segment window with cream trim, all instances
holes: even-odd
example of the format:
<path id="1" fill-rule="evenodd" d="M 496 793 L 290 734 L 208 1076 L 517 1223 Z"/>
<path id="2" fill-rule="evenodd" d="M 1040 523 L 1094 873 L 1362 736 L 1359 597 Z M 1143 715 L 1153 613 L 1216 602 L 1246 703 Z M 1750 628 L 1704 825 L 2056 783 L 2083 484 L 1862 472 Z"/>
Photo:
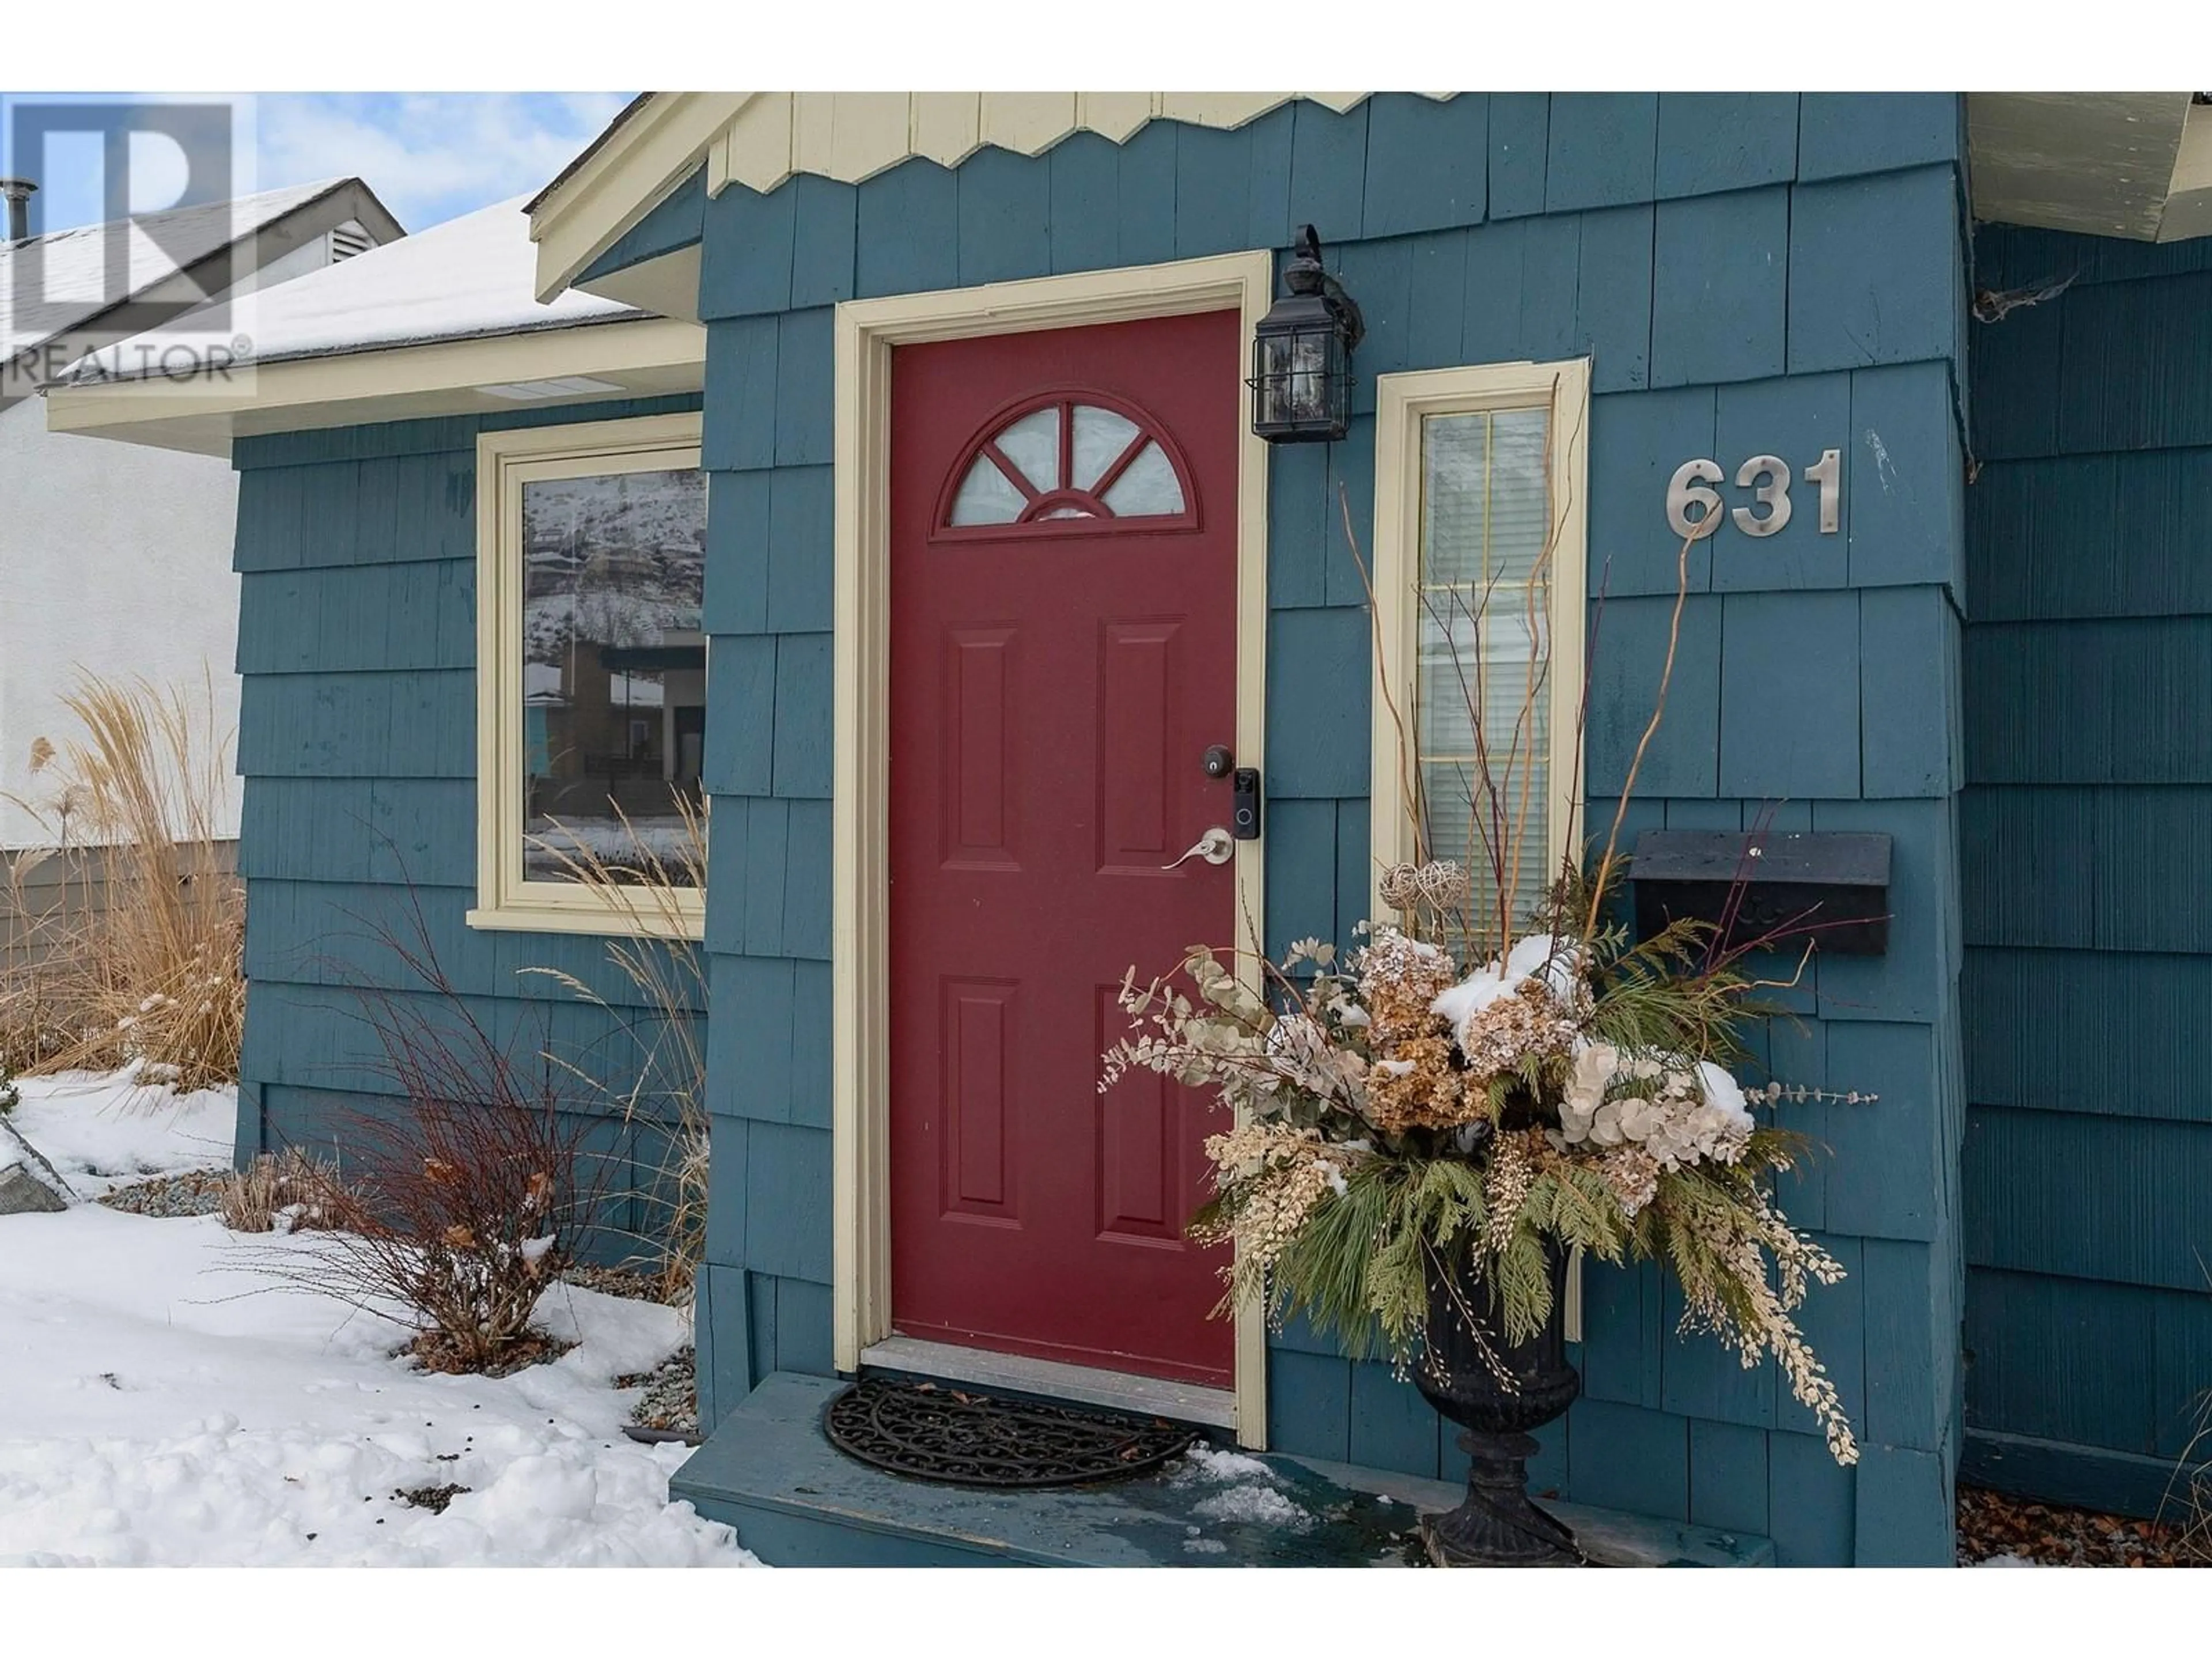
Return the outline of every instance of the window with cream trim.
<path id="1" fill-rule="evenodd" d="M 1587 550 L 1585 511 L 1588 361 L 1488 365 L 1378 376 L 1376 515 L 1372 554 L 1377 645 L 1370 812 L 1375 874 L 1395 863 L 1452 859 L 1472 876 L 1476 916 L 1487 927 L 1504 904 L 1516 928 L 1557 873 L 1577 835 Z M 1389 915 L 1376 892 L 1370 915 Z"/>
<path id="2" fill-rule="evenodd" d="M 682 872 L 702 814 L 707 646 L 701 621 L 708 485 L 699 465 L 700 416 L 687 414 L 488 432 L 478 436 L 478 904 L 468 919 L 476 927 L 580 932 L 698 931 L 704 895 L 685 888 L 668 901 L 621 905 L 573 872 L 578 862 L 608 871 L 617 882 Z"/>

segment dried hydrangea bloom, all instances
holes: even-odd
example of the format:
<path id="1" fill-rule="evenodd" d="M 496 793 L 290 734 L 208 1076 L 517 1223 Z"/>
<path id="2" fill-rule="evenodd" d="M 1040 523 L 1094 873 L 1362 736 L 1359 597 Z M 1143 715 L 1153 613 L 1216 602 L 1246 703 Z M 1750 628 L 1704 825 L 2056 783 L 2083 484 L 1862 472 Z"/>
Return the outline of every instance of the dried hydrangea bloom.
<path id="1" fill-rule="evenodd" d="M 1396 1054 L 1395 1045 L 1407 1040 L 1439 1034 L 1445 1028 L 1431 1006 L 1455 981 L 1455 969 L 1449 957 L 1436 946 L 1411 939 L 1395 929 L 1382 929 L 1359 954 L 1359 996 L 1368 1016 L 1371 1040 L 1378 1054 Z"/>
<path id="2" fill-rule="evenodd" d="M 1503 962 L 1493 960 L 1476 968 L 1438 994 L 1434 1011 L 1456 1030 L 1494 1001 L 1532 980 L 1545 986 L 1564 1011 L 1577 1018 L 1588 1012 L 1589 992 L 1582 975 L 1580 951 L 1571 943 L 1545 934 L 1532 934 L 1516 942 Z"/>
<path id="3" fill-rule="evenodd" d="M 1376 1061 L 1368 1073 L 1364 1116 L 1386 1134 L 1399 1134 L 1410 1128 L 1456 1127 L 1482 1115 L 1485 1102 L 1480 1091 L 1468 1092 L 1469 1076 L 1455 1064 L 1450 1039 L 1437 1034 L 1397 1042 L 1389 1058 Z"/>
<path id="4" fill-rule="evenodd" d="M 1456 1040 L 1469 1072 L 1480 1079 L 1522 1073 L 1529 1062 L 1564 1062 L 1571 1054 L 1580 1032 L 1543 981 L 1530 978 L 1473 1013 L 1460 1026 Z"/>
<path id="5" fill-rule="evenodd" d="M 1633 1218 L 1655 1199 L 1660 1169 L 1656 1160 L 1641 1146 L 1632 1145 L 1617 1148 L 1606 1154 L 1599 1162 L 1600 1173 L 1626 1216 Z"/>

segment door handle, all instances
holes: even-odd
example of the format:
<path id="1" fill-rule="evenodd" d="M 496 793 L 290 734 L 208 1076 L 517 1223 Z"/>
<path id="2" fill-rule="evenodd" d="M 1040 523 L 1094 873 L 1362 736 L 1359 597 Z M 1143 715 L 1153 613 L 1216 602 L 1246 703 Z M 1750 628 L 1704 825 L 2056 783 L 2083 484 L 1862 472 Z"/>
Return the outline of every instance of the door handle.
<path id="1" fill-rule="evenodd" d="M 1209 864 L 1218 866 L 1227 862 L 1234 856 L 1234 841 L 1227 829 L 1217 826 L 1207 830 L 1192 847 L 1173 862 L 1161 866 L 1162 870 L 1173 870 L 1194 857 L 1204 859 Z"/>

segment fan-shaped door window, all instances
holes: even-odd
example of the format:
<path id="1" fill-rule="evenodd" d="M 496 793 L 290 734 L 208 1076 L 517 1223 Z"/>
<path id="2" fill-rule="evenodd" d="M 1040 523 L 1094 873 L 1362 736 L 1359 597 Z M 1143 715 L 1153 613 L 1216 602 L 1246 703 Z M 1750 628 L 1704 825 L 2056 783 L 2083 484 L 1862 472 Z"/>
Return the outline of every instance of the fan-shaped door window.
<path id="1" fill-rule="evenodd" d="M 1102 528 L 1118 522 L 1124 528 L 1176 528 L 1195 522 L 1188 470 L 1167 434 L 1133 408 L 1093 394 L 1058 394 L 996 416 L 982 438 L 969 448 L 939 515 L 941 526 L 956 531 Z"/>

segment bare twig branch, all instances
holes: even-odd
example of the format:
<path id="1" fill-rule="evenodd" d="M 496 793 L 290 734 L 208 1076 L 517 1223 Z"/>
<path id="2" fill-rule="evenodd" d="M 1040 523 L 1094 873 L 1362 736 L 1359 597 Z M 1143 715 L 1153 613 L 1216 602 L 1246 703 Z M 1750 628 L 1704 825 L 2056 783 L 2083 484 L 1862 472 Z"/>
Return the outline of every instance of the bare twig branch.
<path id="1" fill-rule="evenodd" d="M 1637 745 L 1617 804 L 1603 854 L 1591 887 L 1589 908 L 1581 936 L 1585 945 L 1596 929 L 1598 912 L 1615 863 L 1619 836 L 1646 751 L 1662 720 L 1678 651 L 1680 623 L 1688 592 L 1687 558 L 1698 535 L 1694 532 L 1685 538 L 1678 555 L 1677 587 L 1670 618 L 1668 644 L 1653 710 Z"/>

